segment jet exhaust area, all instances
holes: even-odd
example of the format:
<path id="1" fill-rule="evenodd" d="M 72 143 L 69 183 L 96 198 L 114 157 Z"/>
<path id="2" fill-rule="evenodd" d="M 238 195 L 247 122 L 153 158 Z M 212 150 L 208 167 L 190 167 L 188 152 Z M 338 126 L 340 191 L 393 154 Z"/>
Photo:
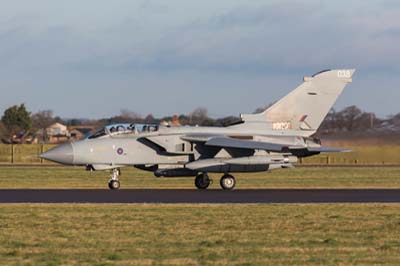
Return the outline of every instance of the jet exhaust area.
<path id="1" fill-rule="evenodd" d="M 0 191 L 0 203 L 165 203 L 169 204 L 180 203 L 205 203 L 210 204 L 233 203 L 400 203 L 400 189 L 246 189 L 230 191 L 216 190 L 208 190 L 204 191 L 185 189 L 133 189 L 111 190 L 40 190 L 18 189 L 4 189 Z"/>

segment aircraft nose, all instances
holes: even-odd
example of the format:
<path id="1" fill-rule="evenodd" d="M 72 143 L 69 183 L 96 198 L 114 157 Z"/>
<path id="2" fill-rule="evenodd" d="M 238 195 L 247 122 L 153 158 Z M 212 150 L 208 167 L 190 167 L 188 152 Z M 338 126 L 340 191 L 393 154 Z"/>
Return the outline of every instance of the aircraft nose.
<path id="1" fill-rule="evenodd" d="M 74 160 L 74 158 L 73 147 L 71 143 L 67 143 L 58 146 L 40 155 L 40 159 L 41 158 L 51 161 L 63 164 L 68 164 L 72 165 Z"/>

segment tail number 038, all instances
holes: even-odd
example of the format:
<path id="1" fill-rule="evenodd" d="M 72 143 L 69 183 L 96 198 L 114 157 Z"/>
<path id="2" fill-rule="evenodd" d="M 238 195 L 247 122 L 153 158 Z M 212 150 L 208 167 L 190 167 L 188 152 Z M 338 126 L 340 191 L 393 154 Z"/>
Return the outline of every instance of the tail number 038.
<path id="1" fill-rule="evenodd" d="M 338 70 L 337 73 L 337 77 L 340 78 L 350 78 L 351 76 L 351 71 L 349 70 Z"/>

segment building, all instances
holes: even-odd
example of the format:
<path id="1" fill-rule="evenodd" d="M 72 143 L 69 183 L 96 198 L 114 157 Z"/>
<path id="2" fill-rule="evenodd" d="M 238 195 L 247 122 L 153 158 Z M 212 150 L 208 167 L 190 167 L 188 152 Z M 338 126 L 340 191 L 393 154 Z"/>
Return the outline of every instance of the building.
<path id="1" fill-rule="evenodd" d="M 96 128 L 93 126 L 72 126 L 68 128 L 70 135 L 70 140 L 78 140 L 83 138 L 90 134 L 95 132 Z"/>
<path id="2" fill-rule="evenodd" d="M 51 125 L 46 129 L 46 133 L 48 141 L 48 143 L 59 143 L 69 141 L 70 135 L 70 133 L 67 127 L 68 126 L 66 126 L 58 122 Z"/>

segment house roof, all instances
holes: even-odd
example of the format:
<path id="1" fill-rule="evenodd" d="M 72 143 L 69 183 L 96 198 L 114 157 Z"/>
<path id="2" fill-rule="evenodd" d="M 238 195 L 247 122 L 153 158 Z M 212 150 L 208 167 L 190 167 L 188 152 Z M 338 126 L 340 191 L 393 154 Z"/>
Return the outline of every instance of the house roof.
<path id="1" fill-rule="evenodd" d="M 67 126 L 64 125 L 60 123 L 57 122 L 49 126 L 49 128 L 58 128 L 67 129 Z"/>

